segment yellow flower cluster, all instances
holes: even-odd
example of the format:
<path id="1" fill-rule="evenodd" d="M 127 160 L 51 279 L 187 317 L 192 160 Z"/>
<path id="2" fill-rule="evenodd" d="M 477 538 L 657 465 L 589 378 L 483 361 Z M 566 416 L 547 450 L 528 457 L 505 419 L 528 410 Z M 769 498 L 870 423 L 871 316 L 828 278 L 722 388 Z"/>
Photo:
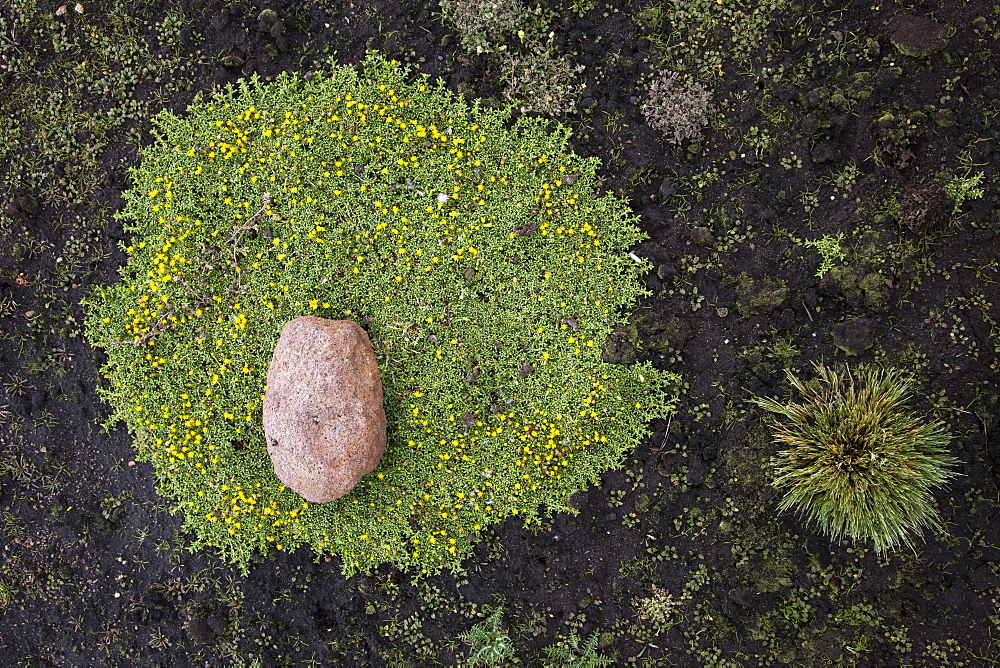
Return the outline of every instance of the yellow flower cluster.
<path id="1" fill-rule="evenodd" d="M 285 77 L 268 86 L 248 85 L 192 109 L 190 119 L 161 116 L 162 140 L 147 150 L 125 213 L 136 236 L 122 283 L 99 293 L 91 305 L 90 336 L 109 351 L 107 398 L 137 436 L 141 454 L 153 462 L 165 493 L 175 498 L 199 540 L 245 566 L 253 549 L 290 549 L 301 544 L 342 557 L 345 572 L 372 568 L 386 561 L 427 571 L 458 564 L 482 529 L 513 514 L 532 518 L 543 504 L 561 506 L 568 495 L 595 480 L 641 438 L 647 419 L 671 411 L 670 377 L 645 366 L 612 369 L 600 362 L 600 347 L 618 312 L 640 293 L 634 264 L 621 253 L 639 238 L 621 201 L 593 196 L 593 164 L 566 152 L 564 130 L 553 135 L 525 118 L 508 130 L 506 111 L 474 110 L 424 81 L 408 84 L 400 67 L 373 56 L 363 77 L 340 67 L 308 85 Z M 376 348 L 389 417 L 387 451 L 378 470 L 338 501 L 312 506 L 282 486 L 269 468 L 260 418 L 270 352 L 284 323 L 306 313 L 364 323 Z"/>

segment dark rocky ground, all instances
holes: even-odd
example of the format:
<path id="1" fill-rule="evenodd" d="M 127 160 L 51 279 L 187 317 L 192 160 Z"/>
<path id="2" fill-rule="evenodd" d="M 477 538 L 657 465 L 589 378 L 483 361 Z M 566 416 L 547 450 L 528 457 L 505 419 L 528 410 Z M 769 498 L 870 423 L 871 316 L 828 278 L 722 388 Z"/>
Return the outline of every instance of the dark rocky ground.
<path id="1" fill-rule="evenodd" d="M 187 553 L 179 518 L 166 513 L 149 466 L 136 463 L 121 425 L 100 426 L 107 410 L 95 393 L 102 357 L 80 336 L 80 299 L 91 285 L 116 280 L 122 224 L 113 219 L 153 114 L 164 106 L 181 113 L 194 94 L 251 73 L 306 72 L 319 57 L 357 64 L 374 47 L 475 97 L 502 98 L 498 61 L 465 54 L 433 4 L 405 1 L 267 2 L 281 22 L 257 20 L 264 5 L 186 0 L 142 6 L 89 1 L 79 7 L 20 1 L 0 5 L 0 106 L 5 127 L 0 172 L 0 665 L 451 665 L 466 652 L 456 635 L 475 623 L 474 610 L 502 598 L 508 630 L 524 665 L 541 665 L 541 650 L 572 632 L 600 634 L 600 652 L 625 665 L 988 665 L 996 663 L 1000 556 L 997 467 L 1000 463 L 1000 263 L 996 190 L 998 5 L 984 0 L 952 2 L 801 1 L 765 15 L 763 32 L 748 43 L 737 14 L 761 2 L 693 3 L 687 29 L 664 18 L 675 4 L 548 2 L 556 47 L 584 69 L 580 109 L 564 118 L 574 129 L 574 150 L 603 160 L 604 187 L 626 194 L 650 239 L 633 250 L 657 266 L 644 280 L 653 294 L 633 311 L 639 356 L 681 373 L 688 384 L 680 411 L 599 486 L 574 497 L 579 516 L 558 515 L 530 531 L 511 519 L 477 548 L 464 573 L 411 584 L 409 575 L 389 569 L 344 581 L 336 561 L 315 562 L 305 551 L 260 561 L 247 577 L 208 554 Z M 864 545 L 830 541 L 787 514 L 778 514 L 766 464 L 776 447 L 749 396 L 786 393 L 785 368 L 807 375 L 819 360 L 884 363 L 916 372 L 918 412 L 948 422 L 962 475 L 936 496 L 947 531 L 882 559 Z M 707 62 L 716 51 L 724 64 L 705 80 L 717 109 L 702 142 L 674 147 L 646 125 L 641 110 L 646 80 L 664 64 Z M 676 598 L 672 627 L 659 634 L 635 610 L 656 584 Z M 967 200 L 958 213 L 936 183 L 983 172 L 984 197 Z M 800 242 L 841 233 L 848 254 L 821 278 L 819 252 Z"/>

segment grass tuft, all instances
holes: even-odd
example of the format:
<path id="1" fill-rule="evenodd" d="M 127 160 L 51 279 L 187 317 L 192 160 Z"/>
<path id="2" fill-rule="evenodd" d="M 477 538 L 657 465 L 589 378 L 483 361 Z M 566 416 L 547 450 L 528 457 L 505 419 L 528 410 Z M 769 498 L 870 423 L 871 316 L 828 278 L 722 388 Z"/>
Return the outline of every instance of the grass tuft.
<path id="1" fill-rule="evenodd" d="M 775 442 L 785 447 L 772 461 L 776 476 L 773 485 L 786 493 L 778 509 L 793 509 L 833 540 L 844 537 L 871 542 L 879 554 L 909 543 L 926 528 L 942 528 L 930 492 L 958 474 L 948 469 L 958 462 L 946 452 L 951 436 L 942 422 L 923 422 L 906 406 L 910 383 L 899 370 L 862 366 L 837 371 L 816 363 L 817 379 L 807 383 L 788 372 L 789 380 L 801 396 L 801 402 L 781 402 L 767 398 L 755 398 L 750 401 L 778 416 L 773 422 Z"/>

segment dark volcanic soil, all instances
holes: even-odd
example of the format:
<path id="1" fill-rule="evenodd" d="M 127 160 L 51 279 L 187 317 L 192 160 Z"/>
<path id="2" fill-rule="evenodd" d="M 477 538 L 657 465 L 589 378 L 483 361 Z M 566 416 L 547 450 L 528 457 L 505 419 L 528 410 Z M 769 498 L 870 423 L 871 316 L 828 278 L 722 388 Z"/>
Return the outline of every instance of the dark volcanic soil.
<path id="1" fill-rule="evenodd" d="M 681 373 L 688 385 L 679 411 L 597 487 L 573 497 L 579 515 L 560 514 L 530 531 L 512 518 L 478 547 L 464 575 L 434 577 L 418 584 L 392 568 L 345 581 L 336 560 L 315 562 L 306 551 L 263 558 L 246 577 L 212 555 L 187 553 L 179 518 L 166 513 L 149 466 L 137 463 L 122 425 L 101 425 L 109 410 L 96 395 L 102 356 L 82 338 L 80 298 L 94 285 L 114 281 L 123 259 L 121 222 L 113 219 L 154 113 L 165 107 L 181 114 L 195 94 L 254 73 L 304 72 L 328 55 L 352 65 L 371 47 L 445 80 L 452 89 L 500 103 L 504 91 L 498 59 L 467 55 L 435 4 L 373 0 L 249 4 L 183 0 L 140 7 L 93 1 L 75 7 L 17 1 L 0 5 L 0 101 L 5 135 L 0 164 L 0 665 L 453 665 L 467 653 L 457 634 L 471 627 L 484 606 L 503 601 L 506 627 L 522 664 L 542 665 L 543 649 L 571 633 L 599 633 L 599 651 L 620 665 L 988 665 L 1000 657 L 992 637 L 1000 623 L 998 472 L 1000 461 L 1000 222 L 996 211 L 999 6 L 985 0 L 909 2 L 796 1 L 766 15 L 764 32 L 748 46 L 729 30 L 752 1 L 599 4 L 548 0 L 555 46 L 584 69 L 578 110 L 561 119 L 574 128 L 574 151 L 602 159 L 603 188 L 627 195 L 649 240 L 632 249 L 657 267 L 644 280 L 652 294 L 632 312 L 640 358 Z M 767 463 L 776 448 L 751 396 L 787 394 L 786 368 L 808 378 L 815 362 L 879 362 L 916 373 L 915 409 L 949 424 L 961 476 L 936 496 L 946 531 L 882 559 L 864 544 L 834 543 L 789 514 L 778 514 Z M 693 67 L 717 50 L 724 64 L 703 78 L 717 108 L 701 142 L 673 146 L 647 125 L 641 110 L 649 77 L 681 59 Z M 673 595 L 669 628 L 659 631 L 636 610 L 657 586 Z M 985 194 L 955 206 L 940 184 L 981 174 Z M 821 253 L 804 242 L 842 233 L 845 255 L 820 277 Z M 663 17 L 679 6 L 712 8 L 682 25 Z M 275 11 L 281 24 L 257 18 L 265 6 Z M 683 42 L 695 24 L 701 41 Z"/>

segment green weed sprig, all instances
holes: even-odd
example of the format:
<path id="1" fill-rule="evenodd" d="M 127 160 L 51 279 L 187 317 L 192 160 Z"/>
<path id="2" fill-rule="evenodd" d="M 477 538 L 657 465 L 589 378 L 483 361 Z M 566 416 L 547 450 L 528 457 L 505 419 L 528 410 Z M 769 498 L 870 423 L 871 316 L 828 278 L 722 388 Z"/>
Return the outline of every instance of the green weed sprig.
<path id="1" fill-rule="evenodd" d="M 489 616 L 458 636 L 463 641 L 471 647 L 467 662 L 469 666 L 487 665 L 492 666 L 505 666 L 515 662 L 515 651 L 512 640 L 502 627 L 503 605 L 497 605 Z"/>
<path id="2" fill-rule="evenodd" d="M 813 247 L 820 253 L 822 260 L 821 264 L 817 271 L 816 276 L 821 278 L 833 269 L 836 263 L 841 262 L 846 258 L 846 252 L 841 245 L 844 237 L 844 233 L 838 233 L 834 235 L 825 235 L 819 239 L 813 240 L 808 240 L 794 239 L 799 245 Z"/>

